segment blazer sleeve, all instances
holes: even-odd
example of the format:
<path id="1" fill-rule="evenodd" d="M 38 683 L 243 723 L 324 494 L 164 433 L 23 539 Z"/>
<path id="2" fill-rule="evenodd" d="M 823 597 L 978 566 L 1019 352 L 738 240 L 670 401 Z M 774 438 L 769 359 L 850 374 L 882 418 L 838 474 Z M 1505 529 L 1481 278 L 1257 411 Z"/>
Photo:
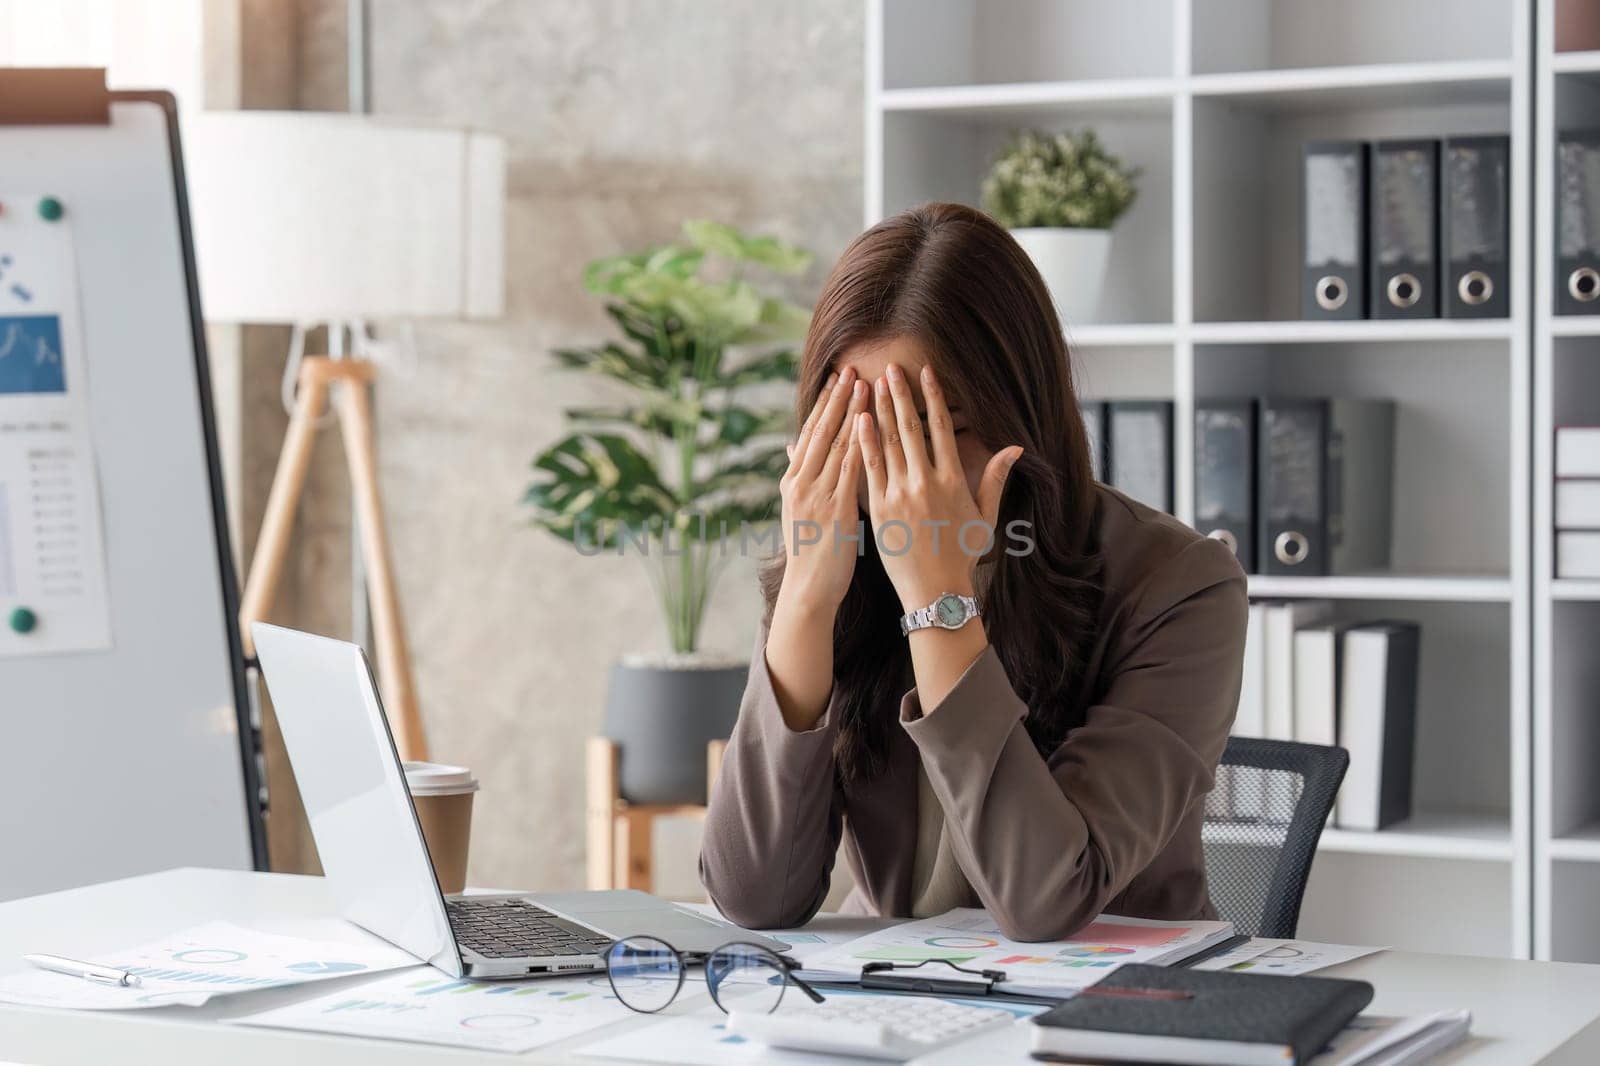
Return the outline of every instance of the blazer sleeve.
<path id="1" fill-rule="evenodd" d="M 1197 539 L 1154 572 L 1115 645 L 1118 660 L 1103 698 L 1047 759 L 1041 756 L 1022 724 L 1028 708 L 1015 693 L 993 648 L 986 649 L 933 712 L 920 716 L 914 689 L 901 703 L 902 725 L 914 740 L 945 815 L 953 850 L 975 892 L 1008 937 L 1046 941 L 1070 935 L 1094 918 L 1166 847 L 1188 811 L 1210 791 L 1238 700 L 1248 603 L 1244 578 L 1230 552 L 1216 542 Z"/>
<path id="2" fill-rule="evenodd" d="M 833 700 L 811 730 L 796 732 L 784 721 L 765 661 L 765 627 L 756 644 L 737 722 L 728 743 L 706 817 L 699 861 L 699 875 L 709 897 L 726 918 L 745 928 L 771 929 L 801 926 L 817 912 L 827 894 L 842 829 L 843 793 L 837 779 L 834 746 L 838 731 L 838 713 Z"/>

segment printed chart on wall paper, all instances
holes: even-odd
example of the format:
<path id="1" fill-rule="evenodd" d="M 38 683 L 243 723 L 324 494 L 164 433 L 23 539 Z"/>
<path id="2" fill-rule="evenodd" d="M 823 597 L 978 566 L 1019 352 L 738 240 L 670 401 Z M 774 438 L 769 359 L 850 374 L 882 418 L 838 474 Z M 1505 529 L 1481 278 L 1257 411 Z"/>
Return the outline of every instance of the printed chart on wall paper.
<path id="1" fill-rule="evenodd" d="M 112 646 L 99 491 L 89 425 L 89 389 L 69 205 L 38 193 L 0 191 L 0 657 L 95 650 Z"/>
<path id="2" fill-rule="evenodd" d="M 0 977 L 0 1001 L 30 1006 L 96 1010 L 140 1010 L 176 1005 L 197 1006 L 216 996 L 419 966 L 416 958 L 375 938 L 364 937 L 359 943 L 318 940 L 264 933 L 214 921 L 135 948 L 72 955 L 134 974 L 141 983 L 135 987 L 109 986 L 43 970 L 23 970 Z"/>
<path id="3" fill-rule="evenodd" d="M 980 909 L 957 909 L 936 917 L 887 928 L 805 960 L 804 972 L 821 980 L 858 976 L 863 965 L 877 961 L 907 966 L 941 960 L 972 970 L 993 969 L 1007 973 L 1006 987 L 1019 991 L 1072 989 L 1094 983 L 1120 964 L 1132 962 L 1159 964 L 1187 956 L 1232 934 L 1230 923 L 1201 921 L 1174 923 L 1110 916 L 1099 917 L 1065 941 L 1042 943 L 1016 942 L 1005 937 L 988 913 Z M 941 978 L 960 977 L 941 964 L 936 971 Z"/>
<path id="4" fill-rule="evenodd" d="M 641 1017 L 617 1001 L 604 975 L 511 982 L 482 982 L 454 979 L 430 968 L 400 972 L 287 1006 L 232 1020 L 238 1024 L 449 1045 L 516 1053 L 563 1040 L 606 1024 Z"/>

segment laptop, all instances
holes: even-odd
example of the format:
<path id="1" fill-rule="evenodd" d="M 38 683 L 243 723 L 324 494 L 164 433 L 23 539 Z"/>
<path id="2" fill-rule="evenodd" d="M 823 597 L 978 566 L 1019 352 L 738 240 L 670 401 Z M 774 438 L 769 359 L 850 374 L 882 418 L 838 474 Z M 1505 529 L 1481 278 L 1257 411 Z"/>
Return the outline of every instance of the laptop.
<path id="1" fill-rule="evenodd" d="M 645 934 L 668 942 L 692 962 L 734 939 L 784 951 L 788 945 L 687 910 L 639 891 L 612 891 L 444 896 L 439 888 L 368 661 L 360 646 L 258 622 L 252 626 L 257 653 L 325 872 L 341 916 L 453 976 L 492 979 L 602 970 L 602 953 L 615 939 Z"/>

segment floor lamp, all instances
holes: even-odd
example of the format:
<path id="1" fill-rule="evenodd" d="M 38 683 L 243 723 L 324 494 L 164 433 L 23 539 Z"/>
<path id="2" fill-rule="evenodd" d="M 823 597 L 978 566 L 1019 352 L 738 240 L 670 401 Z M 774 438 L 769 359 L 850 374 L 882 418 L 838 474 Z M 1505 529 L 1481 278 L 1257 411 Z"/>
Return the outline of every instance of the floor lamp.
<path id="1" fill-rule="evenodd" d="M 460 129 L 404 127 L 365 116 L 307 113 L 233 112 L 196 115 L 184 128 L 202 301 L 208 322 L 291 324 L 295 331 L 283 389 L 290 420 L 243 593 L 239 618 L 246 655 L 254 658 L 249 624 L 270 616 L 319 428 L 331 410 L 339 424 L 352 487 L 359 557 L 366 573 L 379 682 L 397 746 L 404 759 L 426 759 L 427 749 L 381 504 L 369 390 L 380 369 L 367 323 L 388 320 L 497 317 L 503 309 L 504 146 L 498 137 Z M 304 355 L 305 337 L 317 325 L 327 326 L 329 355 Z"/>

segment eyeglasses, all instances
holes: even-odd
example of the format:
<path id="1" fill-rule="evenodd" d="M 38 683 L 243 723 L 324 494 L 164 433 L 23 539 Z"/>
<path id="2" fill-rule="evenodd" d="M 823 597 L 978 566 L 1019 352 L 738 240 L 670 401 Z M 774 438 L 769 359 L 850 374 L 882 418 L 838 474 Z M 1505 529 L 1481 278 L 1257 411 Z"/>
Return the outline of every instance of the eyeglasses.
<path id="1" fill-rule="evenodd" d="M 752 943 L 732 942 L 712 950 L 705 958 L 704 973 L 713 1000 L 725 1012 L 736 1010 L 768 1014 L 776 1010 L 788 985 L 792 983 L 815 1003 L 825 1002 L 823 996 L 793 973 L 799 962 Z M 638 936 L 615 940 L 603 953 L 608 980 L 618 1000 L 633 1011 L 653 1014 L 668 1006 L 682 989 L 687 963 L 680 951 L 656 937 Z"/>

